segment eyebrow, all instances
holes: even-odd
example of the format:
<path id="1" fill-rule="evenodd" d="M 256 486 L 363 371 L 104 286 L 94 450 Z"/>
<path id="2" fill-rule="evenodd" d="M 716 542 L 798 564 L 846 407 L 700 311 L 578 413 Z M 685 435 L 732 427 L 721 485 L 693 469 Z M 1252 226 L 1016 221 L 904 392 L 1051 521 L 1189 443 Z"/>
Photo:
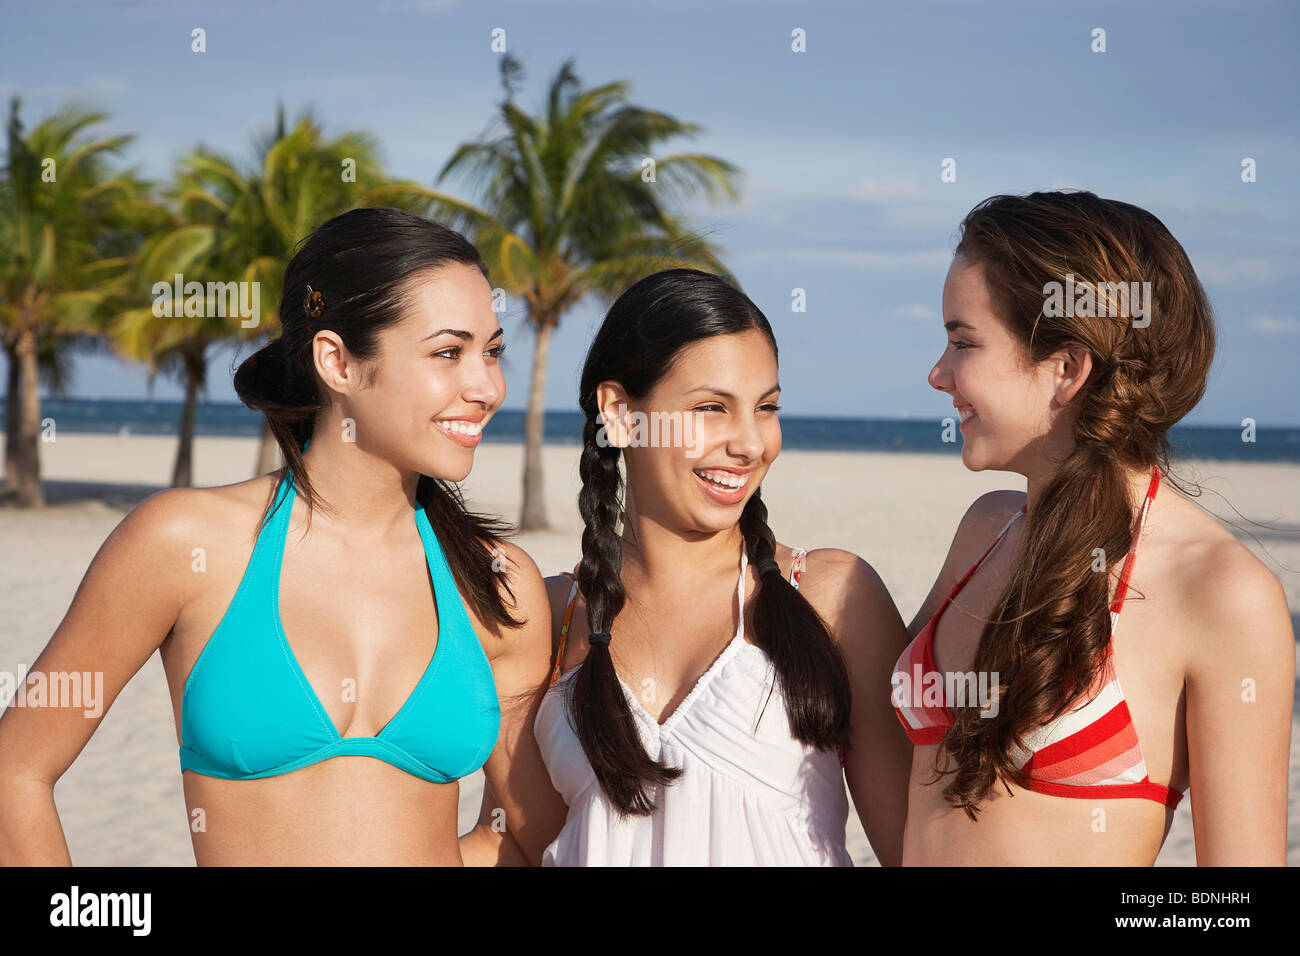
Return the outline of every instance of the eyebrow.
<path id="1" fill-rule="evenodd" d="M 944 328 L 949 331 L 954 331 L 959 328 L 968 329 L 972 331 L 979 331 L 972 326 L 960 320 L 953 320 L 944 323 Z"/>
<path id="2" fill-rule="evenodd" d="M 426 336 L 420 340 L 422 342 L 435 337 L 446 334 L 450 334 L 466 341 L 472 341 L 474 337 L 471 332 L 464 330 L 447 328 L 436 331 Z M 498 327 L 495 333 L 487 339 L 489 343 L 498 337 L 503 335 L 503 329 Z"/>
<path id="3" fill-rule="evenodd" d="M 701 385 L 688 390 L 687 394 L 700 391 L 709 391 L 719 396 L 734 401 L 738 401 L 737 397 L 731 393 L 712 385 Z M 781 390 L 778 382 L 772 386 L 765 392 L 759 398 L 765 397 L 773 392 Z"/>

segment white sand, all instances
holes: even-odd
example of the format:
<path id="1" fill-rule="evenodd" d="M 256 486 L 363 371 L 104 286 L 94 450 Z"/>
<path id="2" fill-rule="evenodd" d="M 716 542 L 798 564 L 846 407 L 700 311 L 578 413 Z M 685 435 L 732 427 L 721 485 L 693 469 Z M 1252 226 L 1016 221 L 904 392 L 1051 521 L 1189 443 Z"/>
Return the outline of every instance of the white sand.
<path id="1" fill-rule="evenodd" d="M 968 473 L 956 456 L 785 451 L 763 484 L 773 529 L 779 541 L 792 546 L 845 548 L 864 556 L 882 575 L 906 621 L 912 618 L 928 590 L 966 505 L 983 491 L 1024 485 L 1017 475 Z M 59 624 L 95 552 L 128 510 L 169 482 L 176 440 L 169 437 L 65 434 L 40 448 L 49 507 L 40 513 L 0 507 L 0 671 L 29 667 Z M 155 654 L 123 691 L 86 748 L 56 786 L 56 799 L 74 863 L 81 865 L 193 865 L 170 705 L 160 659 Z M 1225 496 L 1250 519 L 1296 530 L 1300 525 L 1300 465 L 1194 462 L 1180 471 Z M 549 516 L 556 530 L 517 538 L 546 575 L 571 568 L 581 554 L 576 447 L 548 446 L 545 451 Z M 473 508 L 517 520 L 522 457 L 521 445 L 481 445 L 465 491 Z M 252 439 L 202 438 L 195 443 L 195 484 L 208 487 L 243 480 L 251 476 L 256 445 Z M 1300 568 L 1300 537 L 1255 529 L 1272 556 L 1248 536 L 1238 535 L 1283 581 L 1294 621 L 1300 631 L 1300 575 L 1285 568 Z M 1157 865 L 1192 865 L 1195 861 L 1190 796 L 1179 808 Z M 1288 863 L 1300 864 L 1300 733 L 1292 731 Z M 462 781 L 460 819 L 462 832 L 476 819 L 481 787 L 480 773 Z M 876 863 L 854 814 L 850 814 L 849 849 L 858 865 Z M 1208 509 L 1249 528 L 1214 494 L 1201 498 Z"/>

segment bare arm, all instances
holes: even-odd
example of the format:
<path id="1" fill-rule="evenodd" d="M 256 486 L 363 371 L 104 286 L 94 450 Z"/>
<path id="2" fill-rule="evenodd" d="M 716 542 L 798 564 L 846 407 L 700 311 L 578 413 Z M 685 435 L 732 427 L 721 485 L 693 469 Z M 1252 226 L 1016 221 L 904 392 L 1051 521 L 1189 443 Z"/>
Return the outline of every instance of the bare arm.
<path id="1" fill-rule="evenodd" d="M 524 860 L 531 865 L 539 865 L 546 846 L 562 828 L 566 813 L 565 803 L 553 787 L 533 733 L 533 724 L 549 677 L 552 650 L 550 606 L 541 574 L 528 554 L 513 544 L 505 544 L 508 581 L 517 601 L 511 612 L 527 621 L 520 629 L 500 631 L 504 648 L 493 662 L 493 671 L 501 704 L 501 726 L 496 746 L 484 767 L 485 778 L 484 801 L 478 826 L 461 838 L 461 854 L 467 865 L 497 865 Z M 501 818 L 508 822 L 505 831 L 500 828 Z"/>
<path id="2" fill-rule="evenodd" d="M 508 830 L 500 802 L 493 792 L 490 780 L 485 778 L 480 814 L 475 828 L 460 838 L 462 857 L 466 865 L 487 866 L 531 866 L 532 863 Z"/>
<path id="3" fill-rule="evenodd" d="M 852 698 L 851 717 L 851 746 L 846 753 L 845 776 L 860 820 L 881 865 L 895 866 L 901 863 L 912 747 L 890 705 L 891 674 L 895 662 L 909 640 L 895 604 L 877 573 L 858 555 L 830 548 L 809 552 L 803 587 L 810 591 L 808 597 L 832 629 L 849 673 Z"/>
<path id="4" fill-rule="evenodd" d="M 1295 673 L 1295 640 L 1284 591 L 1274 575 L 1252 555 L 1242 554 L 1235 544 L 1216 560 L 1214 573 L 1200 578 L 1186 596 L 1189 620 L 1194 621 L 1189 638 L 1190 659 L 1186 671 L 1186 723 L 1190 784 L 1194 802 L 1193 824 L 1198 865 L 1285 865 L 1288 798 L 1288 768 Z"/>
<path id="5" fill-rule="evenodd" d="M 32 666 L 29 678 L 44 674 L 49 688 L 60 686 L 75 693 L 48 696 L 46 706 L 8 706 L 0 722 L 0 865 L 72 865 L 54 800 L 54 786 L 84 748 L 123 687 L 165 640 L 185 603 L 189 577 L 193 491 L 177 489 L 158 493 L 137 506 L 110 534 L 93 559 L 61 624 Z"/>

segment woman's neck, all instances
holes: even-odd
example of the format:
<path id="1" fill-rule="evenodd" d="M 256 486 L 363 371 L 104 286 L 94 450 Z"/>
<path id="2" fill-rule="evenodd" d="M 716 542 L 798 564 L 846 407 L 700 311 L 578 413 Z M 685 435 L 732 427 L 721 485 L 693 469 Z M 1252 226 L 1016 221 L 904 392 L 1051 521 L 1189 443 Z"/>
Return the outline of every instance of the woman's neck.
<path id="1" fill-rule="evenodd" d="M 640 514 L 629 496 L 624 515 L 624 524 L 620 540 L 622 551 L 622 572 L 626 583 L 630 575 L 652 587 L 661 586 L 670 587 L 673 583 L 709 575 L 713 572 L 735 574 L 743 545 L 743 536 L 738 525 L 716 532 L 687 532 L 667 526 L 653 518 Z"/>
<path id="2" fill-rule="evenodd" d="M 334 510 L 327 512 L 319 512 L 313 521 L 355 543 L 384 542 L 396 530 L 411 522 L 419 476 L 415 471 L 405 475 L 387 462 L 361 451 L 356 444 L 343 442 L 326 428 L 324 436 L 318 428 L 303 456 L 303 463 L 315 493 Z"/>
<path id="3" fill-rule="evenodd" d="M 1124 468 L 1124 481 L 1127 488 L 1130 506 L 1136 511 L 1144 501 L 1152 480 L 1152 468 L 1145 466 L 1135 468 Z M 1025 474 L 1027 482 L 1027 496 L 1026 507 L 1027 515 L 1031 515 L 1043 490 L 1055 475 L 1055 469 L 1045 468 L 1041 471 Z"/>

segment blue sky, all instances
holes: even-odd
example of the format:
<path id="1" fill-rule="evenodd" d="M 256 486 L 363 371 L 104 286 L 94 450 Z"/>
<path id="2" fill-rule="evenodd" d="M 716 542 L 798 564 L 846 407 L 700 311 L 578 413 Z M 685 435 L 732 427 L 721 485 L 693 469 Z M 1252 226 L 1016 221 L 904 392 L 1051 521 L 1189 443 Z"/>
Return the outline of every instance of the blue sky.
<path id="1" fill-rule="evenodd" d="M 548 78 L 571 55 L 584 86 L 626 79 L 633 102 L 702 126 L 700 136 L 668 145 L 721 156 L 745 170 L 740 203 L 690 209 L 776 330 L 781 351 L 782 405 L 789 414 L 942 418 L 951 404 L 925 378 L 946 343 L 938 306 L 958 222 L 971 206 L 991 194 L 1082 187 L 1151 209 L 1186 248 L 1217 309 L 1219 347 L 1207 394 L 1189 423 L 1300 425 L 1294 366 L 1300 350 L 1300 308 L 1290 284 L 1300 278 L 1297 7 L 1278 2 L 878 2 L 455 2 L 213 2 L 5 3 L 0 48 L 0 94 L 21 94 L 27 129 L 70 100 L 112 113 L 97 132 L 136 134 L 123 160 L 161 181 L 182 154 L 202 142 L 246 162 L 282 100 L 291 119 L 310 106 L 331 135 L 363 128 L 378 138 L 389 173 L 429 184 L 454 147 L 483 133 L 501 96 L 491 30 L 505 29 L 507 46 L 527 70 L 519 102 L 538 110 Z M 572 409 L 582 358 L 602 311 L 593 301 L 568 314 L 552 345 L 546 406 Z M 105 357 L 78 357 L 73 396 L 146 397 L 144 368 Z M 525 404 L 532 344 L 517 303 L 502 319 L 510 342 L 507 408 Z M 231 350 L 213 355 L 208 396 L 231 401 Z M 206 29 L 207 53 L 189 50 L 193 27 Z M 957 182 L 939 181 L 944 157 L 957 160 Z M 1256 159 L 1257 182 L 1241 182 L 1242 157 Z M 154 397 L 180 397 L 178 385 L 159 378 Z M 807 313 L 791 312 L 793 288 L 806 289 Z M 807 53 L 790 51 L 794 28 L 806 30 Z M 1091 31 L 1106 30 L 1106 53 L 1091 52 Z"/>

